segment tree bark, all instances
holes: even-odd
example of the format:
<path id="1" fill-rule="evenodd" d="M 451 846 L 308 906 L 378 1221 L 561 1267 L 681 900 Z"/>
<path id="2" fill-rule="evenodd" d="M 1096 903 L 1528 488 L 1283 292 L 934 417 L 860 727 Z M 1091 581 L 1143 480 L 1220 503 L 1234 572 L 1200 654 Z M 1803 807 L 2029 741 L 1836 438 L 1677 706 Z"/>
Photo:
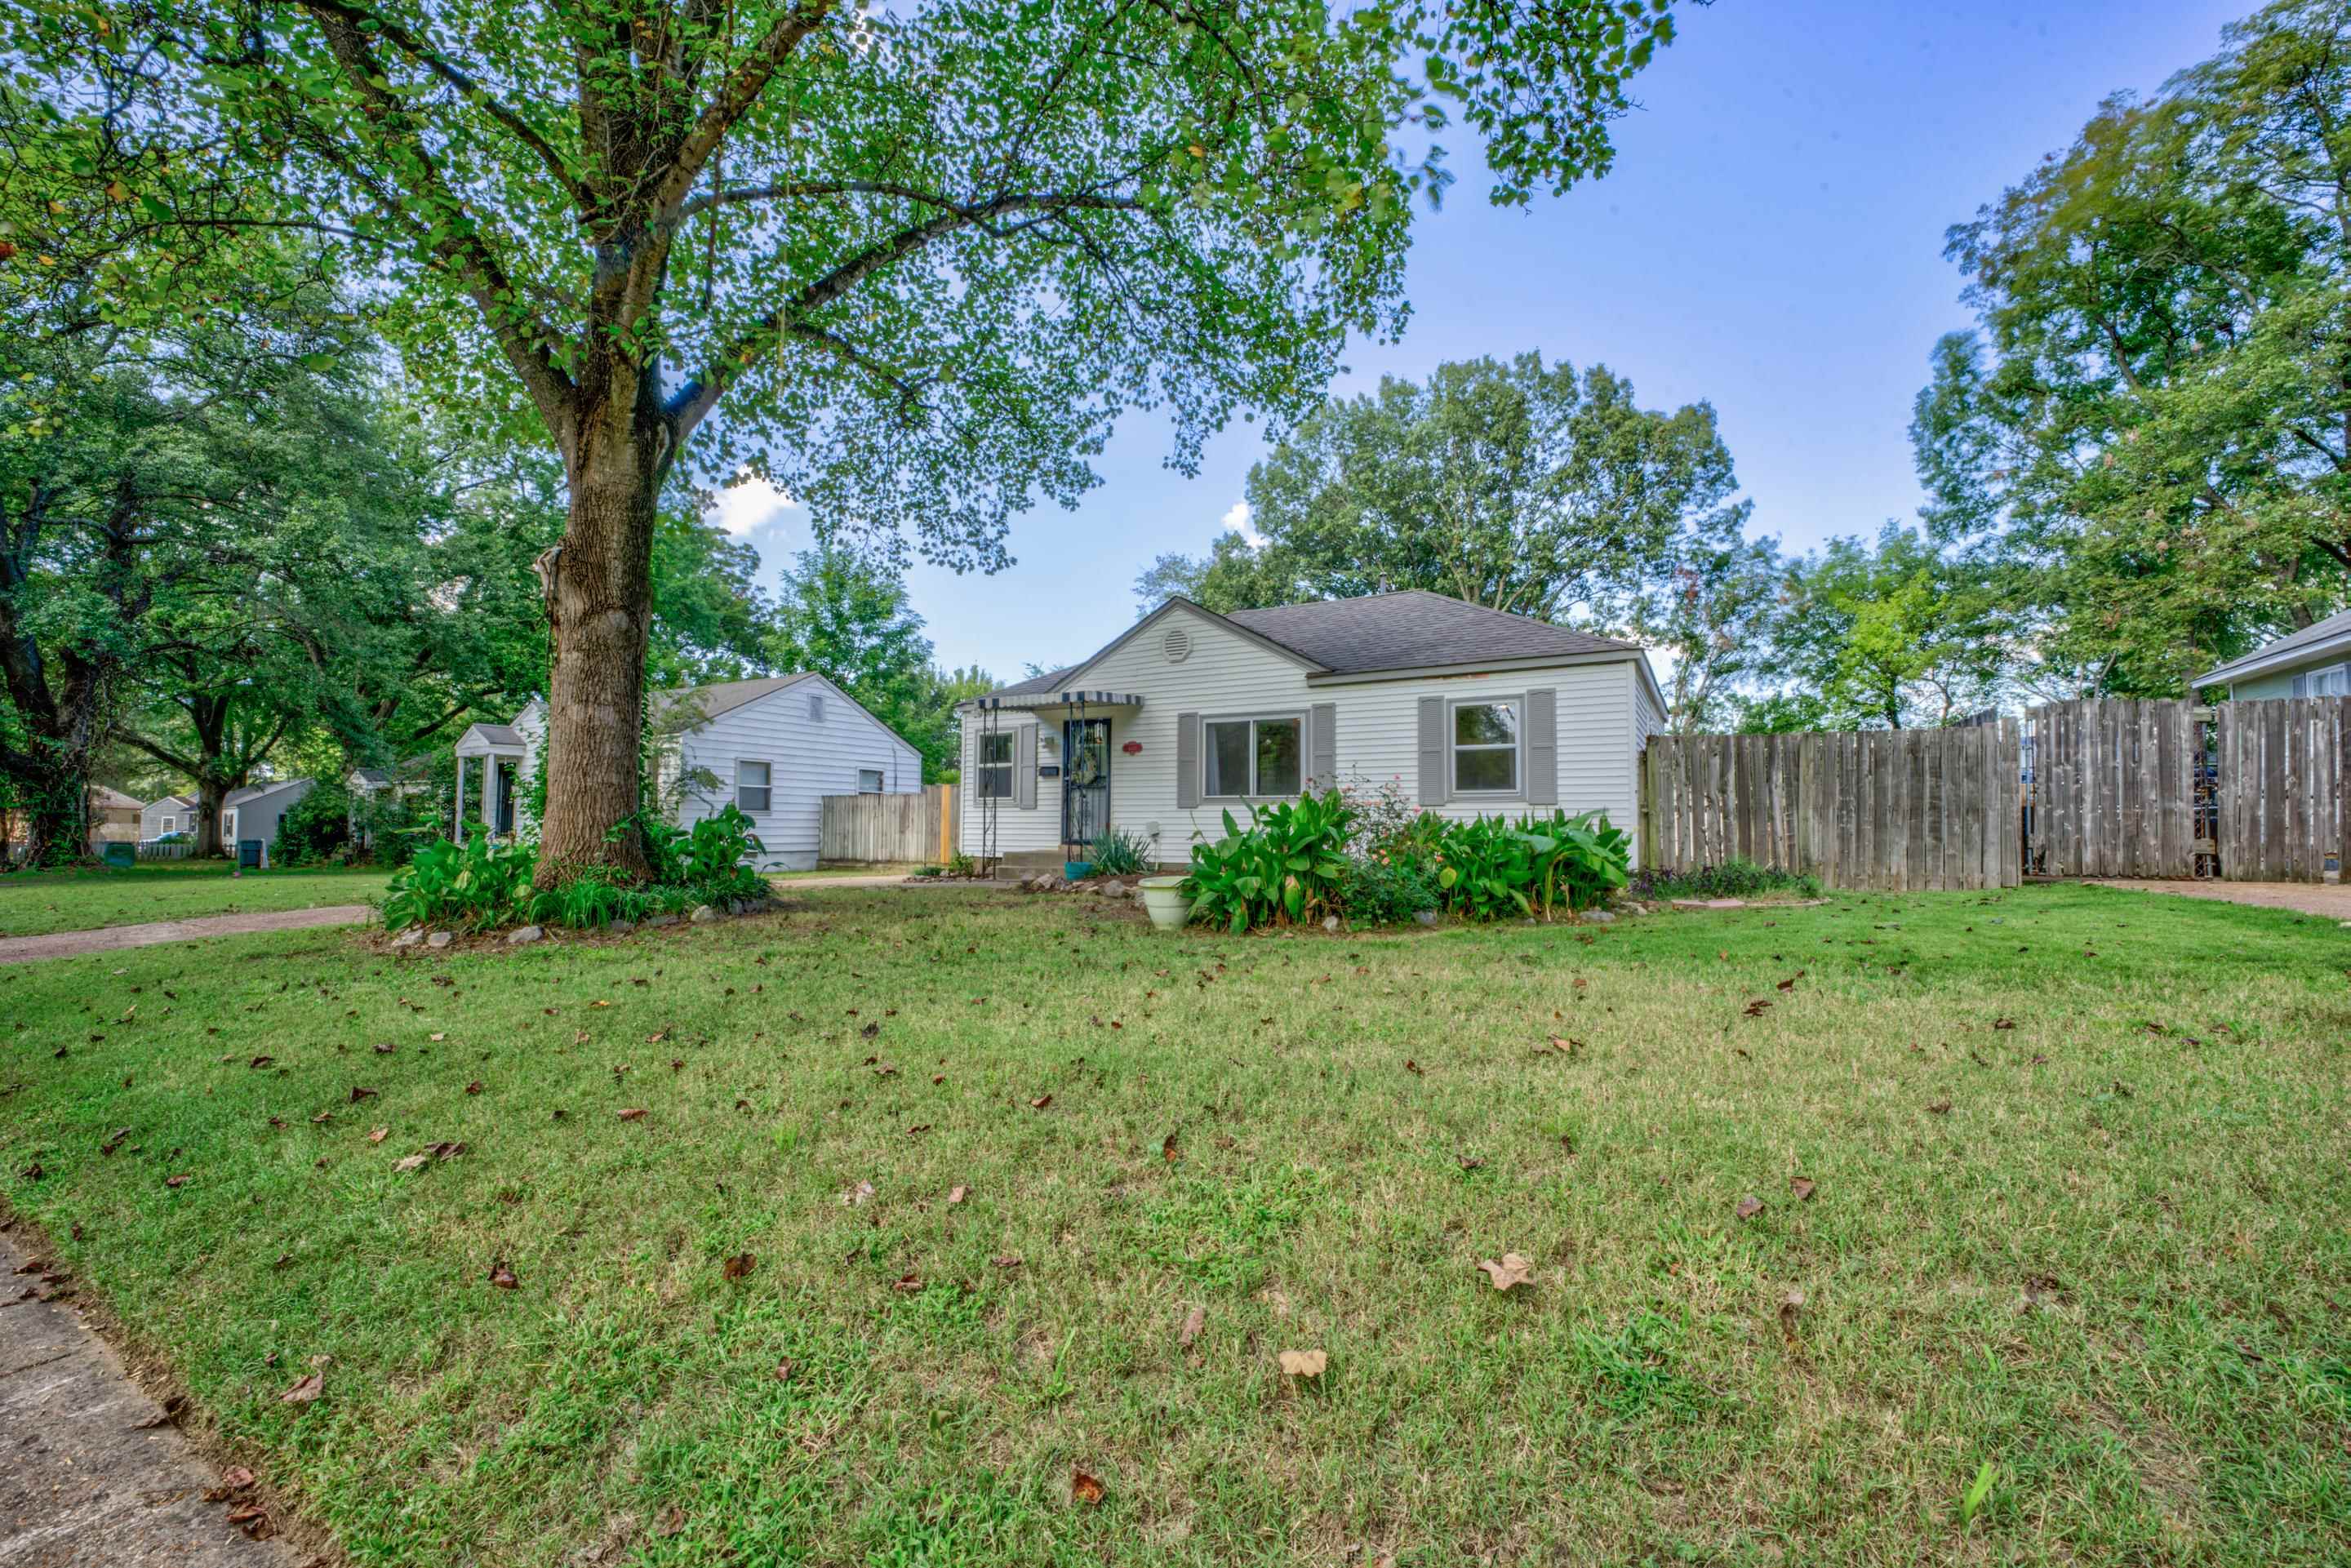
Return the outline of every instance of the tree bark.
<path id="1" fill-rule="evenodd" d="M 661 459 L 668 433 L 657 419 L 629 418 L 621 431 L 584 430 L 569 465 L 569 523 L 559 549 L 544 565 L 552 646 L 547 737 L 548 805 L 541 827 L 538 884 L 551 887 L 590 867 L 608 868 L 635 879 L 648 871 L 642 837 L 632 827 L 615 837 L 611 832 L 641 806 L 639 744 L 650 627 L 651 559 Z"/>

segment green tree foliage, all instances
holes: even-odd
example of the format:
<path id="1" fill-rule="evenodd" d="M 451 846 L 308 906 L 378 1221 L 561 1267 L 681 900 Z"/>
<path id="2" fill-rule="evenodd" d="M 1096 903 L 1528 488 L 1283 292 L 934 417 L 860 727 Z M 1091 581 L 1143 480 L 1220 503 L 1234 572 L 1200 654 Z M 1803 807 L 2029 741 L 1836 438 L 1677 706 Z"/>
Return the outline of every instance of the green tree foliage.
<path id="1" fill-rule="evenodd" d="M 1741 692 L 1771 681 L 1775 673 L 1772 648 L 1789 597 L 1785 572 L 1775 539 L 1734 538 L 1695 540 L 1668 577 L 1642 596 L 1634 607 L 1631 628 L 1646 645 L 1664 652 L 1670 667 L 1665 685 L 1669 724 L 1677 734 L 1705 733 L 1722 729 L 1739 709 Z"/>
<path id="2" fill-rule="evenodd" d="M 1918 531 L 1889 524 L 1874 548 L 1856 538 L 1838 538 L 1787 568 L 1778 612 L 1759 664 L 1776 674 L 1775 685 L 1740 707 L 1740 727 L 1745 730 L 1906 728 L 1949 725 L 1997 704 L 2004 693 L 2011 656 L 1992 572 L 1981 562 L 1940 550 Z"/>
<path id="3" fill-rule="evenodd" d="M 236 203 L 196 204 L 169 165 L 122 181 L 123 204 L 160 244 L 225 223 L 303 224 L 381 290 L 374 312 L 420 378 L 550 444 L 566 465 L 568 526 L 544 572 L 555 637 L 545 881 L 596 862 L 643 869 L 638 835 L 608 833 L 633 810 L 657 497 L 682 459 L 705 477 L 750 466 L 803 499 L 829 524 L 906 532 L 935 560 L 995 567 L 1008 514 L 1041 497 L 1070 503 L 1093 481 L 1088 460 L 1127 408 L 1165 409 L 1179 467 L 1236 412 L 1297 413 L 1319 392 L 1348 333 L 1392 334 L 1404 321 L 1403 264 L 1413 201 L 1444 187 L 1437 137 L 1457 116 L 1482 142 L 1497 201 L 1517 202 L 1606 167 L 1625 83 L 1674 32 L 1665 0 L 1463 6 L 1417 0 L 1360 5 L 1042 5 L 1032 0 L 929 0 L 871 10 L 824 0 L 424 0 L 387 12 L 360 0 L 97 0 L 82 8 L 7 0 L 5 42 L 70 114 L 99 104 L 92 57 L 158 83 L 190 145 L 235 155 L 264 178 Z"/>
<path id="4" fill-rule="evenodd" d="M 2002 589 L 2032 639 L 2032 684 L 2055 693 L 2178 694 L 2199 670 L 2341 605 L 2351 573 L 2351 13 L 2327 0 L 2283 0 L 2230 29 L 2223 53 L 2179 75 L 2152 101 L 2110 100 L 2065 154 L 2049 161 L 1950 236 L 1949 252 L 1969 273 L 1984 329 L 1941 343 L 1912 429 L 1936 536 L 2004 560 Z"/>
<path id="5" fill-rule="evenodd" d="M 821 673 L 917 748 L 926 782 L 936 782 L 955 769 L 957 758 L 954 705 L 995 685 L 980 669 L 944 673 L 935 664 L 922 617 L 912 610 L 903 577 L 890 562 L 836 539 L 799 553 L 783 573 L 766 653 L 776 669 Z"/>
<path id="6" fill-rule="evenodd" d="M 1667 413 L 1639 409 L 1630 383 L 1600 365 L 1582 373 L 1528 352 L 1506 363 L 1488 359 L 1442 365 L 1425 386 L 1388 378 L 1374 394 L 1328 401 L 1250 472 L 1247 492 L 1262 547 L 1228 532 L 1204 560 L 1162 557 L 1136 582 L 1139 595 L 1179 591 L 1217 611 L 1421 588 L 1511 612 L 1554 620 L 1576 605 L 1603 623 L 1619 624 L 1688 557 L 1730 547 L 1745 512 L 1711 407 L 1701 402 Z"/>

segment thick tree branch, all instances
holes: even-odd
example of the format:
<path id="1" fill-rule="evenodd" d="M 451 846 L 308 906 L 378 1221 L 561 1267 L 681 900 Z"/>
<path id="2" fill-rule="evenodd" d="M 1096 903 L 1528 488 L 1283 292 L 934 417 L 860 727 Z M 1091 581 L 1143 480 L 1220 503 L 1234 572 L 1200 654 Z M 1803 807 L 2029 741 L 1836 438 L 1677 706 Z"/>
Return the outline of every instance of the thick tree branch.
<path id="1" fill-rule="evenodd" d="M 447 184 L 420 141 L 404 149 L 414 168 L 412 187 L 417 198 L 445 214 L 439 237 L 426 242 L 437 260 L 457 271 L 493 334 L 559 442 L 569 447 L 573 420 L 573 385 L 549 349 L 554 331 L 523 305 L 520 291 L 480 233 L 478 224 Z M 404 127 L 410 119 L 405 106 L 381 83 L 388 78 L 355 23 L 329 0 L 299 0 L 316 18 L 338 63 L 376 121 Z"/>
<path id="2" fill-rule="evenodd" d="M 683 138 L 653 190 L 651 210 L 656 223 L 670 222 L 696 183 L 703 169 L 736 123 L 756 103 L 778 69 L 806 37 L 822 24 L 834 8 L 835 0 L 806 0 L 778 16 L 745 61 L 721 81 L 717 93 Z"/>
<path id="3" fill-rule="evenodd" d="M 1086 192 L 1009 194 L 977 203 L 945 204 L 945 213 L 878 241 L 809 284 L 733 340 L 705 371 L 679 389 L 665 405 L 674 429 L 674 447 L 681 444 L 716 404 L 731 377 L 751 362 L 762 347 L 784 336 L 797 335 L 804 316 L 839 299 L 864 277 L 956 231 L 977 226 L 998 237 L 1008 237 L 1074 209 L 1142 210 L 1140 200 Z M 1036 217 L 1008 228 L 995 225 L 991 220 L 1017 212 L 1034 212 Z"/>

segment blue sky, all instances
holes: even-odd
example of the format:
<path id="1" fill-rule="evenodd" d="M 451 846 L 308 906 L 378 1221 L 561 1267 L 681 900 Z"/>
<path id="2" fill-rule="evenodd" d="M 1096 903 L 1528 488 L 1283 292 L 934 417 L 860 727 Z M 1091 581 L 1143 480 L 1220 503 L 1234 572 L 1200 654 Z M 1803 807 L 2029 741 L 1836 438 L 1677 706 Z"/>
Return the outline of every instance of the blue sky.
<path id="1" fill-rule="evenodd" d="M 1906 437 L 1910 408 L 1938 335 L 1970 324 L 1942 235 L 2071 140 L 2102 98 L 2122 88 L 2151 93 L 2168 75 L 2214 52 L 2222 26 L 2252 5 L 2069 0 L 2036 5 L 1725 0 L 1682 9 L 1680 40 L 1634 84 L 1642 106 L 1618 126 L 1615 172 L 1524 211 L 1489 206 L 1466 144 L 1452 149 L 1464 175 L 1441 211 L 1417 220 L 1406 289 L 1416 315 L 1400 344 L 1357 346 L 1339 391 L 1361 390 L 1385 373 L 1421 378 L 1441 361 L 1539 349 L 1553 361 L 1603 361 L 1632 380 L 1645 406 L 1711 399 L 1754 511 L 1754 527 L 1796 549 L 1911 515 L 1919 500 Z M 910 586 L 943 662 L 1017 678 L 1024 663 L 1063 664 L 1091 652 L 1133 621 L 1132 579 L 1163 550 L 1202 551 L 1227 523 L 1262 444 L 1254 428 L 1238 424 L 1212 442 L 1196 479 L 1164 469 L 1165 427 L 1140 414 L 1123 424 L 1101 466 L 1105 480 L 1071 513 L 1051 506 L 1014 520 L 1012 569 L 987 579 L 916 567 Z M 762 551 L 766 578 L 810 537 L 807 512 L 741 489 L 726 496 L 720 516 Z"/>

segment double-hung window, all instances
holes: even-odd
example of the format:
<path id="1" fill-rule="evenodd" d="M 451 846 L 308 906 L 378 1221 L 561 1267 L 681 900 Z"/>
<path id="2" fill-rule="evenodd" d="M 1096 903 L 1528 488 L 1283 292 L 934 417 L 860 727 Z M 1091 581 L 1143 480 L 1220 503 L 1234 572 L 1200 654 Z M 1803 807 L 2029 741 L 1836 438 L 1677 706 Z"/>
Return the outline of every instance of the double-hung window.
<path id="1" fill-rule="evenodd" d="M 1204 796 L 1215 798 L 1281 798 L 1298 795 L 1302 786 L 1302 722 L 1299 716 L 1209 720 L 1205 724 Z"/>
<path id="2" fill-rule="evenodd" d="M 1518 794 L 1520 788 L 1521 719 L 1520 703 L 1513 699 L 1456 703 L 1452 710 L 1453 791 L 1458 794 Z"/>
<path id="3" fill-rule="evenodd" d="M 2291 683 L 2291 695 L 2299 697 L 2341 696 L 2351 695 L 2351 664 L 2339 664 L 2294 675 Z"/>
<path id="4" fill-rule="evenodd" d="M 858 774 L 858 792 L 862 795 L 878 795 L 883 792 L 884 778 L 883 769 L 861 768 Z"/>
<path id="5" fill-rule="evenodd" d="M 736 771 L 736 804 L 744 813 L 756 815 L 768 812 L 770 808 L 770 764 L 765 761 L 738 760 Z"/>
<path id="6" fill-rule="evenodd" d="M 1013 799 L 1015 734 L 1011 732 L 983 733 L 978 737 L 977 759 L 978 794 L 980 799 L 1009 800 Z"/>
<path id="7" fill-rule="evenodd" d="M 167 815 L 161 818 L 160 824 L 160 835 L 169 835 L 176 831 L 176 817 Z"/>

